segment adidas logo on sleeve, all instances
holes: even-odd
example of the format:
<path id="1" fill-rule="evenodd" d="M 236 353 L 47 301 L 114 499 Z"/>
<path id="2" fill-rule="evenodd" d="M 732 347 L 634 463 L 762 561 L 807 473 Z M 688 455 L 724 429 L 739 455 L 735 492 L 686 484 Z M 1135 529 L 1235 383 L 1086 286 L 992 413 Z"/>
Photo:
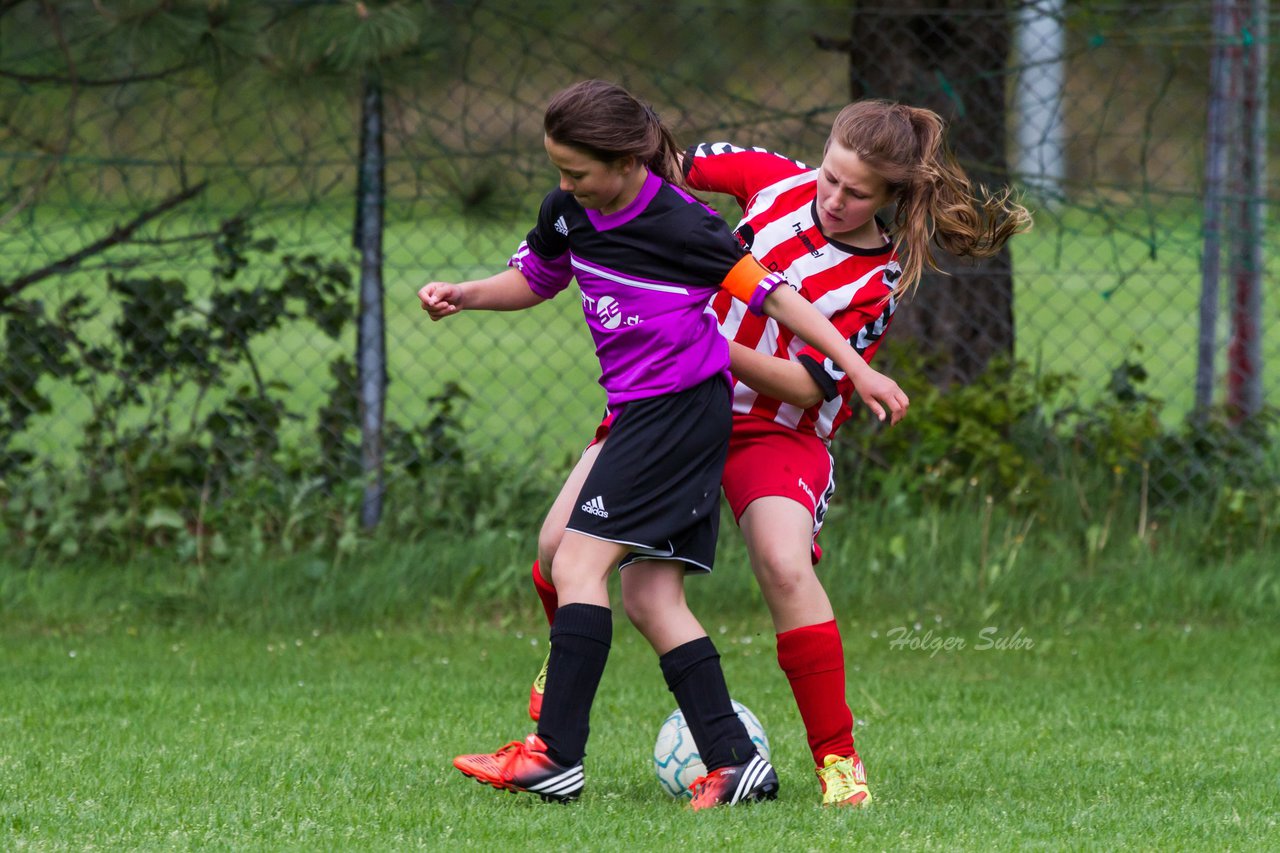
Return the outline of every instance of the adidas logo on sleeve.
<path id="1" fill-rule="evenodd" d="M 608 518 L 609 514 L 604 507 L 602 496 L 597 496 L 581 505 L 581 510 L 588 513 L 596 515 L 603 518 Z"/>

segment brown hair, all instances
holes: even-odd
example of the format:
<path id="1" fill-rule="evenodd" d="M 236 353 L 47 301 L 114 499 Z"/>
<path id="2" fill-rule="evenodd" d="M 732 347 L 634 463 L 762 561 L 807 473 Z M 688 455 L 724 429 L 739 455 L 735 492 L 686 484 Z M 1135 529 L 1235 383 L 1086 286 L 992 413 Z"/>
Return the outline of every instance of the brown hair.
<path id="1" fill-rule="evenodd" d="M 680 151 L 673 136 L 650 107 L 619 86 L 600 80 L 585 80 L 558 92 L 547 107 L 543 125 L 545 134 L 557 143 L 578 149 L 594 159 L 610 163 L 629 155 L 671 184 L 684 185 L 678 157 Z"/>
<path id="2" fill-rule="evenodd" d="M 912 290 L 927 268 L 939 269 L 931 248 L 933 242 L 954 255 L 985 258 L 996 254 L 1013 235 L 1031 229 L 1030 212 L 1015 200 L 1011 188 L 993 194 L 984 187 L 975 189 L 945 143 L 945 122 L 935 111 L 871 98 L 849 104 L 837 115 L 825 148 L 835 142 L 856 153 L 865 164 L 885 180 L 897 205 L 891 226 L 896 247 L 903 255 L 903 274 L 894 290 L 899 296 Z"/>

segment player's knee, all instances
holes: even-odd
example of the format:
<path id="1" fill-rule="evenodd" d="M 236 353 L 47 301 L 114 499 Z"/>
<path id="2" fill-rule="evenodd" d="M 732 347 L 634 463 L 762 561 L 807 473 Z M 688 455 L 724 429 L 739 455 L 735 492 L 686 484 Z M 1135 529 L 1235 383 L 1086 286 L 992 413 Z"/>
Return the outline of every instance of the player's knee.
<path id="1" fill-rule="evenodd" d="M 643 594 L 632 593 L 623 595 L 623 609 L 632 624 L 644 636 L 648 637 L 673 617 L 687 608 L 682 596 L 665 594 L 663 589 L 646 589 Z"/>
<path id="2" fill-rule="evenodd" d="M 646 629 L 652 625 L 655 617 L 653 603 L 638 596 L 624 596 L 623 601 L 624 611 L 631 622 L 642 634 L 646 634 Z"/>
<path id="3" fill-rule="evenodd" d="M 756 567 L 757 579 L 763 594 L 770 599 L 784 599 L 802 594 L 810 584 L 817 582 L 811 566 L 799 564 L 796 560 L 778 558 L 761 560 Z"/>

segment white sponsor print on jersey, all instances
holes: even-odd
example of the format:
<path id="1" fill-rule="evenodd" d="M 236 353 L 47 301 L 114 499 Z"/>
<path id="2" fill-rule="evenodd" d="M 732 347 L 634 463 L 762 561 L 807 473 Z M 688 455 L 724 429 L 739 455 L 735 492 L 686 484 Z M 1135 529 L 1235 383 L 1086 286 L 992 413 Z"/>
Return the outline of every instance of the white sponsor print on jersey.
<path id="1" fill-rule="evenodd" d="M 621 303 L 612 296 L 602 296 L 597 300 L 583 293 L 581 297 L 584 308 L 588 313 L 595 313 L 601 326 L 608 330 L 614 330 L 625 324 L 627 326 L 637 326 L 642 322 L 642 318 L 637 314 L 625 315 Z"/>
<path id="2" fill-rule="evenodd" d="M 604 507 L 602 496 L 598 496 L 586 502 L 581 507 L 582 511 L 604 518 L 608 518 L 609 514 Z"/>
<path id="3" fill-rule="evenodd" d="M 622 323 L 622 312 L 621 307 L 617 300 L 609 296 L 603 296 L 596 302 L 596 312 L 602 325 L 608 329 L 615 329 Z"/>
<path id="4" fill-rule="evenodd" d="M 562 235 L 567 236 L 568 234 L 568 228 L 563 216 L 559 216 L 554 224 L 554 230 L 555 230 Z"/>

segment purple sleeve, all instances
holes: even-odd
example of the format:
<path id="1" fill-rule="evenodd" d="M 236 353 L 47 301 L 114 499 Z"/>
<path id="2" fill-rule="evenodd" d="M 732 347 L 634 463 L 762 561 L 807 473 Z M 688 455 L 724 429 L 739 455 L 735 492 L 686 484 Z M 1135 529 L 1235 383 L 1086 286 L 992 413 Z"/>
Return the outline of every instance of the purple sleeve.
<path id="1" fill-rule="evenodd" d="M 562 207 L 567 194 L 557 189 L 543 198 L 536 223 L 507 265 L 516 268 L 524 274 L 532 291 L 542 298 L 552 298 L 567 286 L 573 275 L 571 263 L 567 228 Z"/>
<path id="2" fill-rule="evenodd" d="M 568 251 L 555 259 L 544 259 L 530 249 L 526 239 L 520 246 L 508 262 L 508 266 L 518 269 L 525 277 L 531 290 L 540 297 L 548 299 L 553 297 L 567 286 L 572 276 Z"/>

